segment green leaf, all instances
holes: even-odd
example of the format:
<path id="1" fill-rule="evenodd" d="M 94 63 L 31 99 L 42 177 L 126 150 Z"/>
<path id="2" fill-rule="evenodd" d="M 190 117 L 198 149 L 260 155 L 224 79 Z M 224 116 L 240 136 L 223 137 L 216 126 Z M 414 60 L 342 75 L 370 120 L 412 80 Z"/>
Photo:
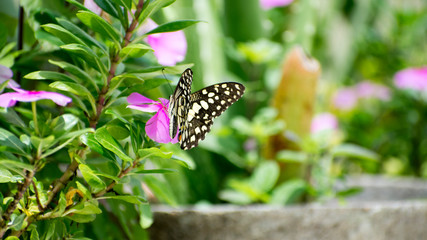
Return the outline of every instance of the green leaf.
<path id="1" fill-rule="evenodd" d="M 61 61 L 57 61 L 49 60 L 49 63 L 53 64 L 63 69 L 71 74 L 75 76 L 79 83 L 85 84 L 87 83 L 91 83 L 98 91 L 98 87 L 92 77 L 84 71 L 76 66 L 72 64 L 65 62 Z"/>
<path id="2" fill-rule="evenodd" d="M 86 45 L 91 46 L 95 46 L 102 50 L 106 56 L 108 55 L 106 51 L 106 47 L 92 37 L 79 27 L 73 23 L 65 19 L 61 18 L 56 18 L 56 19 L 60 25 L 61 25 L 72 33 L 86 43 Z"/>
<path id="3" fill-rule="evenodd" d="M 26 125 L 19 115 L 14 110 L 13 108 L 3 108 L 5 109 L 0 109 L 0 115 L 2 119 L 3 120 L 8 123 L 13 125 L 25 128 L 26 126 Z"/>
<path id="4" fill-rule="evenodd" d="M 196 166 L 192 158 L 187 156 L 182 155 L 184 156 L 173 155 L 171 158 L 172 160 L 176 161 L 182 166 L 188 169 L 195 169 L 195 165 Z"/>
<path id="5" fill-rule="evenodd" d="M 118 19 L 119 19 L 119 14 L 117 10 L 112 3 L 108 0 L 94 0 L 95 3 L 104 11 L 114 17 Z"/>
<path id="6" fill-rule="evenodd" d="M 113 138 L 105 127 L 100 127 L 102 128 L 97 129 L 95 133 L 95 139 L 104 147 L 117 155 L 118 157 L 127 162 L 131 162 L 134 160 L 128 156 L 124 151 L 124 150 L 121 145 L 117 142 L 117 140 Z"/>
<path id="7" fill-rule="evenodd" d="M 65 141 L 56 147 L 52 149 L 47 150 L 46 152 L 41 155 L 41 158 L 44 158 L 58 151 L 63 148 L 77 137 L 86 133 L 87 133 L 95 131 L 91 128 L 88 128 L 84 129 L 78 130 L 64 134 L 60 137 L 56 139 L 55 140 L 52 144 L 53 145 L 64 140 L 66 140 Z"/>
<path id="8" fill-rule="evenodd" d="M 89 185 L 93 188 L 93 192 L 96 192 L 102 190 L 106 188 L 106 184 L 97 176 L 91 168 L 84 164 L 80 164 L 79 167 L 81 174 L 82 172 L 83 177 Z"/>
<path id="9" fill-rule="evenodd" d="M 49 71 L 35 71 L 24 76 L 24 78 L 38 80 L 52 80 L 64 82 L 77 82 L 76 80 L 72 78 L 67 75 L 61 73 Z"/>
<path id="10" fill-rule="evenodd" d="M 86 201 L 82 202 L 84 203 L 80 203 L 72 208 L 66 211 L 65 215 L 70 215 L 71 213 L 75 214 L 88 215 L 94 214 L 98 214 L 102 213 L 102 211 L 98 206 L 98 201 L 94 200 L 90 200 Z"/>
<path id="11" fill-rule="evenodd" d="M 124 91 L 118 96 L 127 96 L 134 92 L 137 92 L 143 94 L 148 91 L 152 89 L 156 88 L 166 83 L 170 82 L 170 81 L 166 79 L 159 78 L 157 79 L 147 79 L 141 84 L 135 84 Z"/>
<path id="12" fill-rule="evenodd" d="M 23 169 L 30 171 L 33 170 L 33 166 L 32 165 L 16 161 L 5 159 L 0 159 L 0 166 L 2 166 L 2 168 L 8 169 L 17 172 L 21 172 L 21 174 Z"/>
<path id="13" fill-rule="evenodd" d="M 86 199 L 91 199 L 92 197 L 90 191 L 82 184 L 78 181 L 76 181 L 77 189 L 79 189 L 84 195 Z"/>
<path id="14" fill-rule="evenodd" d="M 276 162 L 272 161 L 264 161 L 255 169 L 250 179 L 250 182 L 251 186 L 258 190 L 265 192 L 269 191 L 273 188 L 276 183 L 278 179 L 280 170 L 278 165 Z"/>
<path id="15" fill-rule="evenodd" d="M 154 147 L 150 148 L 138 149 L 138 154 L 141 159 L 144 159 L 150 157 L 158 157 L 166 159 L 170 159 L 171 158 L 173 153 L 171 152 L 166 152 L 166 153 L 157 148 Z"/>
<path id="16" fill-rule="evenodd" d="M 2 128 L 0 128 L 0 146 L 6 146 L 14 150 L 18 153 L 22 155 L 28 156 L 28 154 L 26 152 L 26 145 L 19 140 L 15 135 L 8 131 Z"/>
<path id="17" fill-rule="evenodd" d="M 220 199 L 234 204 L 244 205 L 249 204 L 253 201 L 252 200 L 249 196 L 244 193 L 234 190 L 227 189 L 225 190 L 220 191 L 219 196 Z"/>
<path id="18" fill-rule="evenodd" d="M 146 45 L 138 43 L 132 43 L 124 47 L 120 52 L 120 56 L 121 58 L 132 57 L 136 58 L 141 57 L 149 51 L 153 51 L 154 50 L 150 47 Z"/>
<path id="19" fill-rule="evenodd" d="M 90 147 L 90 149 L 112 160 L 115 160 L 115 157 L 111 152 L 104 148 L 102 146 L 95 138 L 94 134 L 93 133 L 89 133 L 87 134 L 81 135 L 80 139 L 85 145 Z"/>
<path id="20" fill-rule="evenodd" d="M 23 213 L 16 217 L 12 217 L 11 221 L 12 222 L 8 224 L 8 227 L 16 231 L 18 231 L 22 229 L 23 227 L 23 225 L 26 215 L 27 214 Z M 16 215 L 11 215 L 14 216 Z"/>
<path id="21" fill-rule="evenodd" d="M 96 111 L 96 101 L 95 99 L 89 90 L 85 87 L 79 84 L 66 82 L 61 82 L 57 81 L 50 84 L 49 87 L 57 89 L 63 91 L 73 93 L 73 94 L 87 98 L 92 107 L 93 111 Z"/>
<path id="22" fill-rule="evenodd" d="M 337 146 L 332 149 L 332 153 L 334 157 L 349 157 L 364 160 L 374 161 L 378 161 L 380 156 L 376 153 L 368 149 L 359 146 L 354 144 L 342 144 L 338 146 Z"/>
<path id="23" fill-rule="evenodd" d="M 97 15 L 92 12 L 80 10 L 76 15 L 83 23 L 99 34 L 104 37 L 107 37 L 118 45 L 119 45 L 121 37 L 117 30 L 115 29 L 107 22 L 101 17 Z"/>
<path id="24" fill-rule="evenodd" d="M 273 190 L 272 195 L 270 202 L 271 204 L 284 205 L 288 204 L 293 203 L 305 192 L 306 188 L 306 184 L 303 180 L 297 179 L 295 180 L 289 180 L 285 182 L 278 186 Z"/>
<path id="25" fill-rule="evenodd" d="M 94 214 L 75 214 L 71 215 L 68 215 L 65 217 L 75 222 L 80 223 L 87 223 L 92 222 L 96 219 L 96 215 Z M 71 238 L 74 239 L 76 238 Z"/>
<path id="26" fill-rule="evenodd" d="M 19 240 L 19 238 L 15 236 L 9 236 L 4 240 Z"/>
<path id="27" fill-rule="evenodd" d="M 144 179 L 144 181 L 157 198 L 158 198 L 163 202 L 165 202 L 173 206 L 177 206 L 178 202 L 172 191 L 171 186 L 170 184 L 151 175 L 145 175 L 143 179 Z"/>
<path id="28" fill-rule="evenodd" d="M 282 150 L 277 153 L 276 159 L 282 162 L 290 162 L 301 163 L 305 163 L 309 160 L 309 156 L 305 152 L 289 150 Z"/>
<path id="29" fill-rule="evenodd" d="M 113 137 L 114 138 L 118 140 L 122 140 L 128 137 L 129 137 L 130 133 L 129 131 L 126 127 L 118 125 L 119 124 L 108 124 L 106 127 L 108 131 Z"/>
<path id="30" fill-rule="evenodd" d="M 50 146 L 55 141 L 55 137 L 52 135 L 49 136 L 44 138 L 40 138 L 36 136 L 32 136 L 30 137 L 31 143 L 37 150 L 40 153 L 45 149 Z"/>
<path id="31" fill-rule="evenodd" d="M 131 203 L 132 204 L 139 204 L 148 201 L 140 196 L 121 195 L 115 195 L 117 196 L 104 196 L 97 198 L 100 199 L 107 199 L 120 200 Z"/>
<path id="32" fill-rule="evenodd" d="M 68 131 L 70 130 L 78 123 L 79 119 L 79 118 L 72 114 L 64 114 L 60 116 L 59 116 L 52 120 L 51 124 L 52 132 L 58 132 Z"/>
<path id="33" fill-rule="evenodd" d="M 67 30 L 62 27 L 58 25 L 49 23 L 41 26 L 46 31 L 57 37 L 63 42 L 66 44 L 75 43 L 81 44 L 85 44 L 84 42 Z"/>
<path id="34" fill-rule="evenodd" d="M 35 228 L 33 229 L 32 229 L 31 233 L 30 240 L 39 240 L 39 235 L 36 228 Z"/>
<path id="35" fill-rule="evenodd" d="M 112 0 L 112 1 L 121 6 L 125 7 L 128 12 L 131 12 L 132 10 L 132 0 Z"/>
<path id="36" fill-rule="evenodd" d="M 150 2 L 145 1 L 144 7 L 139 19 L 139 25 L 153 14 L 157 12 L 158 10 L 171 4 L 176 1 L 174 0 L 158 0 L 154 1 L 150 1 Z"/>
<path id="37" fill-rule="evenodd" d="M 13 176 L 13 174 L 9 171 L 5 169 L 0 168 L 0 183 L 14 182 L 18 182 L 18 181 L 22 180 L 22 177 L 17 177 Z"/>
<path id="38" fill-rule="evenodd" d="M 140 219 L 139 221 L 140 225 L 143 229 L 147 229 L 148 228 L 152 225 L 153 221 L 153 217 L 152 212 L 150 206 L 150 204 L 140 204 L 139 207 Z"/>
<path id="39" fill-rule="evenodd" d="M 104 64 L 102 64 L 102 62 L 91 49 L 86 46 L 79 44 L 67 44 L 69 45 L 65 45 L 61 46 L 61 48 L 71 53 L 76 55 L 76 56 L 81 58 L 82 61 L 86 63 L 91 67 L 100 72 L 100 73 L 107 74 L 108 71 Z"/>
<path id="40" fill-rule="evenodd" d="M 181 20 L 177 21 L 170 22 L 163 24 L 152 30 L 145 34 L 148 35 L 157 33 L 168 32 L 173 32 L 181 30 L 199 22 L 201 22 L 197 20 Z"/>
<path id="41" fill-rule="evenodd" d="M 143 169 L 132 172 L 134 174 L 159 174 L 174 173 L 179 172 L 175 169 L 170 169 L 166 168 L 164 169 Z"/>

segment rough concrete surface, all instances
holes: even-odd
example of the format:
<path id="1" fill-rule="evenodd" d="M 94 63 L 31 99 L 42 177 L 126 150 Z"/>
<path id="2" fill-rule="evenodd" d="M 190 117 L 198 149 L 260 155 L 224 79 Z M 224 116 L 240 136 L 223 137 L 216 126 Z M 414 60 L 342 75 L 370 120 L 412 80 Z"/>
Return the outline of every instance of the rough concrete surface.
<path id="1" fill-rule="evenodd" d="M 418 199 L 426 193 L 425 182 L 421 181 L 397 182 L 393 179 L 389 185 L 381 182 L 390 180 L 373 178 L 362 184 L 351 183 L 352 186 L 365 185 L 367 191 L 362 192 L 361 194 L 369 193 L 367 199 L 362 197 L 356 198 L 342 205 L 330 201 L 327 205 L 314 204 L 286 207 L 277 207 L 265 205 L 257 205 L 244 207 L 228 205 L 214 205 L 203 209 L 187 208 L 175 208 L 164 206 L 153 206 L 154 222 L 149 231 L 152 240 L 179 239 L 233 240 L 238 239 L 252 240 L 259 239 L 284 239 L 307 240 L 317 239 L 321 240 L 338 239 L 354 240 L 365 239 L 386 240 L 427 239 L 427 201 L 413 199 Z M 419 195 L 406 192 L 410 200 L 402 200 L 406 198 L 399 192 L 395 197 L 392 193 L 396 191 L 407 191 L 408 187 L 412 193 L 418 191 Z M 387 199 L 380 197 L 377 201 L 373 200 L 378 192 L 389 193 Z"/>

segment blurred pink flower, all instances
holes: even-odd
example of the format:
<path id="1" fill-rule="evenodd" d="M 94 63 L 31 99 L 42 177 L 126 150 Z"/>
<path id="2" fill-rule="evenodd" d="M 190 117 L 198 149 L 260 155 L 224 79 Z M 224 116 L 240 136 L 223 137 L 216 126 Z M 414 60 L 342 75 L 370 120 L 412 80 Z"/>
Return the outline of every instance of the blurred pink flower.
<path id="1" fill-rule="evenodd" d="M 340 89 L 336 92 L 336 93 L 333 100 L 334 104 L 335 107 L 342 110 L 349 110 L 353 109 L 356 105 L 358 100 L 358 96 L 357 93 L 354 88 L 348 87 Z"/>
<path id="2" fill-rule="evenodd" d="M 263 9 L 270 9 L 276 7 L 286 6 L 292 3 L 294 1 L 292 0 L 260 0 L 260 4 Z"/>
<path id="3" fill-rule="evenodd" d="M 427 67 L 424 67 L 420 68 L 409 68 L 402 70 L 395 74 L 394 79 L 394 83 L 397 88 L 406 89 L 410 89 L 418 91 L 427 91 Z"/>
<path id="4" fill-rule="evenodd" d="M 333 101 L 335 107 L 341 110 L 352 110 L 357 104 L 360 99 L 377 99 L 381 100 L 386 101 L 390 100 L 391 96 L 390 89 L 386 86 L 369 81 L 363 81 L 353 86 L 342 88 L 337 91 L 334 97 Z"/>
<path id="5" fill-rule="evenodd" d="M 145 130 L 149 138 L 157 142 L 162 143 L 178 143 L 177 136 L 172 140 L 169 134 L 169 126 L 170 120 L 168 115 L 168 111 L 169 101 L 163 98 L 159 98 L 160 102 L 152 100 L 138 93 L 133 93 L 128 96 L 127 100 L 130 105 L 126 106 L 129 108 L 139 110 L 145 112 L 156 112 L 156 114 L 146 122 Z"/>
<path id="6" fill-rule="evenodd" d="M 328 113 L 321 113 L 316 115 L 313 119 L 311 123 L 311 133 L 315 134 L 326 130 L 334 130 L 338 129 L 338 121 L 334 114 Z"/>
<path id="7" fill-rule="evenodd" d="M 11 79 L 13 75 L 13 73 L 11 69 L 7 67 L 0 64 L 0 84 L 1 84 L 6 81 L 9 80 L 7 87 L 11 88 L 12 87 L 18 88 L 19 86 L 19 84 L 15 82 L 15 81 Z"/>
<path id="8" fill-rule="evenodd" d="M 154 54 L 158 61 L 160 65 L 170 66 L 174 66 L 178 62 L 184 61 L 186 55 L 187 49 L 187 43 L 185 35 L 183 31 L 177 31 L 175 32 L 169 32 L 152 34 L 148 35 L 146 41 L 151 47 L 154 51 Z M 138 34 L 142 35 L 150 31 L 158 26 L 152 19 L 148 19 L 146 23 L 138 30 Z"/>
<path id="9" fill-rule="evenodd" d="M 390 92 L 389 88 L 383 85 L 371 82 L 372 81 L 362 81 L 355 86 L 356 88 L 357 94 L 359 98 L 369 99 L 371 98 L 383 100 L 385 101 L 390 100 Z"/>
<path id="10" fill-rule="evenodd" d="M 64 106 L 71 102 L 72 100 L 71 98 L 55 92 L 37 91 L 28 91 L 18 88 L 13 87 L 11 88 L 17 92 L 11 92 L 5 93 L 0 95 L 0 107 L 10 107 L 15 105 L 17 101 L 26 102 L 32 102 L 44 99 L 49 99 L 59 105 Z"/>
<path id="11" fill-rule="evenodd" d="M 101 15 L 102 9 L 93 1 L 95 0 L 84 0 L 84 6 L 93 12 L 98 15 Z"/>

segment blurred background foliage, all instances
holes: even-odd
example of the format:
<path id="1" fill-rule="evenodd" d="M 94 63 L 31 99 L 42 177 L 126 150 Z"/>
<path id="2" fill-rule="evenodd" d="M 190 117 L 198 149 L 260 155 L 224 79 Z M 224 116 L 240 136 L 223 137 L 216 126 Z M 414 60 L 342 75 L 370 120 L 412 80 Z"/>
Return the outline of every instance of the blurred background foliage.
<path id="1" fill-rule="evenodd" d="M 143 179 L 158 200 L 172 205 L 197 203 L 202 204 L 228 202 L 241 204 L 256 203 L 284 204 L 343 196 L 354 191 L 334 192 L 333 181 L 348 174 L 370 173 L 427 177 L 427 108 L 425 94 L 398 89 L 393 84 L 393 76 L 402 69 L 427 65 L 427 2 L 420 0 L 296 0 L 286 6 L 269 9 L 262 9 L 258 0 L 178 0 L 152 18 L 158 23 L 183 19 L 197 19 L 203 22 L 184 30 L 188 43 L 188 51 L 184 63 L 194 63 L 194 90 L 222 81 L 238 81 L 244 83 L 247 90 L 243 98 L 234 105 L 220 118 L 216 120 L 211 132 L 199 147 L 182 154 L 195 159 L 196 170 L 183 168 L 176 174 L 168 174 L 158 178 L 150 176 Z M 276 92 L 282 73 L 285 55 L 296 46 L 301 46 L 304 51 L 320 63 L 322 74 L 318 80 L 314 113 L 331 113 L 338 121 L 337 126 L 303 137 L 286 135 L 299 146 L 295 149 L 283 149 L 272 157 L 265 157 L 263 150 L 270 136 L 281 134 L 293 134 L 286 131 L 287 123 L 279 119 L 277 110 L 271 107 L 272 97 Z M 17 1 L 0 1 L 1 64 L 12 67 L 19 82 L 21 76 L 33 71 L 52 68 L 47 60 L 62 53 L 50 47 L 49 42 L 56 40 L 40 29 L 40 25 L 55 21 L 56 15 L 74 19 L 76 9 L 64 1 L 52 0 L 21 0 L 20 4 L 24 6 L 26 19 L 23 29 L 23 42 L 18 42 L 19 5 Z M 366 80 L 388 88 L 389 98 L 360 98 L 353 106 L 343 109 L 334 102 L 340 90 L 346 87 L 352 87 Z M 171 93 L 169 86 L 163 85 L 160 89 L 145 94 L 155 97 L 168 97 Z M 291 178 L 282 175 L 294 169 L 285 167 L 291 162 L 304 166 Z M 28 89 L 35 88 L 30 84 L 46 84 L 40 81 L 27 81 L 21 78 L 21 85 Z M 126 63 L 135 68 L 146 63 L 142 60 Z M 130 212 L 122 211 L 123 215 L 117 219 L 124 222 Z M 159 164 L 163 167 L 177 167 L 166 161 Z M 103 218 L 98 218 L 93 224 L 101 226 Z M 168 145 L 168 149 L 179 151 L 177 147 Z"/>

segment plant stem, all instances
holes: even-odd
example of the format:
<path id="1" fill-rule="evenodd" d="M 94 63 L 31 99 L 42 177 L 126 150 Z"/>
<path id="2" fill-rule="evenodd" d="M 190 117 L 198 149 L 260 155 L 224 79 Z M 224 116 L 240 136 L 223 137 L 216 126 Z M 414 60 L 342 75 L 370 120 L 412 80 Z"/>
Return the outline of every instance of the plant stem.
<path id="1" fill-rule="evenodd" d="M 96 115 L 90 119 L 90 127 L 95 129 L 106 103 L 106 95 L 109 89 L 112 78 L 114 77 L 118 66 L 121 60 L 120 55 L 119 57 L 119 52 L 115 52 L 110 58 L 111 64 L 107 79 L 107 84 L 103 86 L 99 95 L 96 110 Z M 122 48 L 126 47 L 130 42 L 133 32 L 138 24 L 138 20 L 143 8 L 144 0 L 139 0 L 135 14 L 135 16 L 126 32 L 124 39 L 121 45 L 121 49 Z"/>
<path id="2" fill-rule="evenodd" d="M 36 102 L 31 102 L 32 107 L 33 117 L 34 127 L 36 135 L 39 135 L 38 125 L 37 116 Z"/>
<path id="3" fill-rule="evenodd" d="M 9 205 L 5 212 L 3 214 L 0 224 L 0 238 L 2 238 L 4 234 L 7 230 L 6 225 L 7 223 L 10 219 L 11 214 L 13 213 L 17 206 L 19 202 L 22 198 L 27 189 L 32 182 L 35 174 L 37 170 L 36 166 L 32 171 L 28 171 L 26 172 L 26 176 L 23 183 L 18 187 L 18 191 L 15 195 L 13 200 Z"/>

